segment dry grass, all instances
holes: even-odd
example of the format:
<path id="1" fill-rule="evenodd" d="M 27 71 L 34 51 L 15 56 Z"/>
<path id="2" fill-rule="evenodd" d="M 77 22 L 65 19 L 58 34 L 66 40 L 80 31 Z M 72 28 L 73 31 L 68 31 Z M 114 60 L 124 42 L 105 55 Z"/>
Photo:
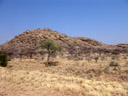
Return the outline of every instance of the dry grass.
<path id="1" fill-rule="evenodd" d="M 120 76 L 127 76 L 126 70 L 127 72 L 128 68 L 127 64 L 128 59 L 121 59 L 115 60 L 120 64 L 121 72 L 119 75 L 118 70 L 113 71 L 115 72 L 111 74 L 106 74 L 104 73 L 104 69 L 108 66 L 110 61 L 112 60 L 108 56 L 108 59 L 103 61 L 99 59 L 97 63 L 96 64 L 94 59 L 89 62 L 85 60 L 81 61 L 76 61 L 63 59 L 57 58 L 52 61 L 57 61 L 59 62 L 57 66 L 55 66 L 45 67 L 43 63 L 45 61 L 30 59 L 25 59 L 23 60 L 15 59 L 9 62 L 9 64 L 8 68 L 0 68 L 0 81 L 1 79 L 0 86 L 0 92 L 1 94 L 5 92 L 6 90 L 6 94 L 9 87 L 10 89 L 9 84 L 17 86 L 19 86 L 25 90 L 27 90 L 25 94 L 21 92 L 23 95 L 16 95 L 20 93 L 15 93 L 12 90 L 9 95 L 3 95 L 6 96 L 33 96 L 29 94 L 29 93 L 34 92 L 33 94 L 36 93 L 34 96 L 127 96 L 128 94 L 128 78 L 120 78 Z M 7 88 L 1 87 L 6 85 L 7 83 Z M 49 95 L 52 93 L 54 95 Z M 27 94 L 27 93 L 30 95 L 24 95 Z M 22 91 L 19 89 L 21 91 L 16 91 L 18 92 Z"/>
<path id="2" fill-rule="evenodd" d="M 16 84 L 21 85 L 26 87 L 27 86 L 36 88 L 51 89 L 51 88 L 57 90 L 64 91 L 69 90 L 74 93 L 81 94 L 88 94 L 88 96 L 113 96 L 113 94 L 116 94 L 122 96 L 126 96 L 126 93 L 128 90 L 124 87 L 128 86 L 128 84 L 126 83 L 120 83 L 120 84 L 117 82 L 106 82 L 102 81 L 88 80 L 76 77 L 71 77 L 59 75 L 51 74 L 43 72 L 37 71 L 32 71 L 18 70 L 20 71 L 4 69 L 1 68 L 2 71 L 0 72 L 1 76 L 1 79 L 4 81 L 10 82 Z M 84 92 L 86 93 L 83 93 Z"/>

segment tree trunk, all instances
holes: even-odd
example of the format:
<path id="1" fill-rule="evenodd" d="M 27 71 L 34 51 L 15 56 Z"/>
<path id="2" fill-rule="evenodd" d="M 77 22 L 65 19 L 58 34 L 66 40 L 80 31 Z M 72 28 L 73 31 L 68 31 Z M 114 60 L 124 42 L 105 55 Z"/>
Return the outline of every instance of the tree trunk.
<path id="1" fill-rule="evenodd" d="M 49 61 L 50 55 L 48 53 L 47 62 L 45 66 L 48 67 L 49 63 Z"/>

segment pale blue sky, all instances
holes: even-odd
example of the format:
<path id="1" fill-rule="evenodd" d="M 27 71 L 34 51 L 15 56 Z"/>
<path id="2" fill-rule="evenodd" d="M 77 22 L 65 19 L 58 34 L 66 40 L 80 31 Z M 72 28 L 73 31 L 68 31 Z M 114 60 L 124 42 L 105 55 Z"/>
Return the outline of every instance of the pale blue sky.
<path id="1" fill-rule="evenodd" d="M 71 36 L 80 36 L 87 37 L 98 40 L 99 41 L 107 44 L 128 43 L 128 0 L 0 0 L 0 44 L 1 44 L 12 39 L 14 36 L 19 34 L 27 30 L 29 30 L 39 28 L 49 28 L 68 35 Z"/>

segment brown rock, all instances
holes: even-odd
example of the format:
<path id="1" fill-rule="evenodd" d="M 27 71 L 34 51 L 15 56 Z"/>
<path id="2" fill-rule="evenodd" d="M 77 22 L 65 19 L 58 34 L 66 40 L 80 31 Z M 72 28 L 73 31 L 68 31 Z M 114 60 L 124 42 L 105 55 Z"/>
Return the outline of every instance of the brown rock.
<path id="1" fill-rule="evenodd" d="M 4 43 L 6 44 L 0 45 L 0 46 L 2 50 L 10 52 L 14 54 L 14 56 L 15 56 L 19 55 L 22 50 L 22 52 L 26 52 L 26 50 L 29 50 L 34 49 L 35 52 L 37 48 L 39 48 L 41 42 L 44 41 L 50 40 L 55 42 L 63 47 L 63 53 L 67 52 L 69 56 L 73 58 L 78 58 L 82 59 L 86 54 L 99 53 L 113 53 L 111 54 L 127 53 L 128 51 L 128 44 L 111 45 L 107 45 L 92 39 L 83 37 L 70 37 L 64 34 L 61 34 L 55 31 L 53 31 L 50 29 L 34 29 L 36 30 L 27 31 L 19 35 L 14 37 L 13 39 L 8 42 Z"/>

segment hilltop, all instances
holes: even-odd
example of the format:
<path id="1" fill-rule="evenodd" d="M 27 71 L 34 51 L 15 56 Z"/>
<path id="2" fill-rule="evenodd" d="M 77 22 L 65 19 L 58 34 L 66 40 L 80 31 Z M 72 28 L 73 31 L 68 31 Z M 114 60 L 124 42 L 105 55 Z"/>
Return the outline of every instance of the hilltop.
<path id="1" fill-rule="evenodd" d="M 50 29 L 35 29 L 33 30 L 28 30 L 24 32 L 23 33 L 16 36 L 11 40 L 0 46 L 2 50 L 13 53 L 14 58 L 15 57 L 22 53 L 24 53 L 24 54 L 30 51 L 33 52 L 37 52 L 37 50 L 40 46 L 40 43 L 44 41 L 53 41 L 58 44 L 62 46 L 63 48 L 63 52 L 65 55 L 65 57 L 79 59 L 83 59 L 87 56 L 88 56 L 93 53 L 104 54 L 110 53 L 113 54 L 126 53 L 128 48 L 128 44 L 109 45 L 107 45 L 92 39 L 84 37 L 71 37 L 64 34 L 59 33 Z"/>

